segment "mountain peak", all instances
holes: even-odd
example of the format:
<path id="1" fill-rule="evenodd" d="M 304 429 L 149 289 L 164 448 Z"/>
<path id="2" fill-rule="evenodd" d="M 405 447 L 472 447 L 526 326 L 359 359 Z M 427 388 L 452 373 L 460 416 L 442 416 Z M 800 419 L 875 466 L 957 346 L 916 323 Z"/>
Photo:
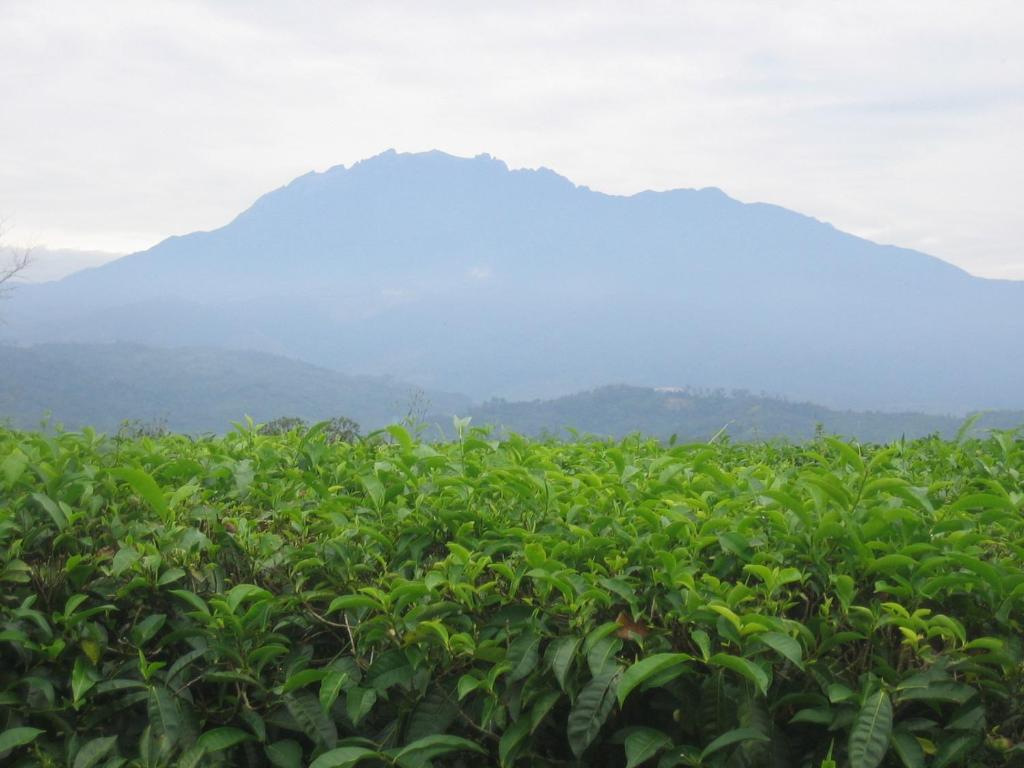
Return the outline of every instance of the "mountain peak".
<path id="1" fill-rule="evenodd" d="M 399 152 L 392 147 L 375 155 L 355 163 L 353 169 L 360 167 L 385 166 L 438 166 L 470 164 L 493 166 L 507 171 L 508 167 L 505 162 L 487 153 L 481 153 L 471 158 L 452 154 L 437 149 L 415 152 Z"/>
<path id="2" fill-rule="evenodd" d="M 470 177 L 479 175 L 483 179 L 500 177 L 531 178 L 547 182 L 553 182 L 560 186 L 588 191 L 587 187 L 579 186 L 566 177 L 545 166 L 512 168 L 503 160 L 485 152 L 469 157 L 453 154 L 437 149 L 418 152 L 400 152 L 392 148 L 358 162 L 351 167 L 351 171 L 363 170 L 369 172 L 450 173 Z"/>

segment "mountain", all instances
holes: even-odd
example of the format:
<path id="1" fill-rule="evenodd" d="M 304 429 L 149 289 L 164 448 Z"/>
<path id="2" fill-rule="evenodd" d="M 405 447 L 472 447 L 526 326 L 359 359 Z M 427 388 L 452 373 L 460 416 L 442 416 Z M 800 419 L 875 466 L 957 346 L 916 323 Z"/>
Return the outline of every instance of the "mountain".
<path id="1" fill-rule="evenodd" d="M 24 428 L 36 428 L 44 417 L 71 430 L 89 426 L 112 433 L 126 420 L 164 424 L 172 430 L 188 433 L 224 432 L 247 415 L 263 423 L 281 416 L 299 417 L 310 423 L 343 415 L 355 419 L 366 432 L 411 415 L 431 426 L 426 435 L 452 434 L 452 416 L 471 416 L 472 423 L 524 434 L 570 436 L 570 428 L 586 434 L 620 437 L 637 432 L 661 438 L 704 441 L 721 432 L 736 440 L 758 440 L 782 437 L 799 440 L 813 437 L 819 426 L 826 431 L 878 443 L 930 434 L 955 435 L 961 418 L 910 413 L 864 413 L 836 411 L 806 403 L 795 403 L 740 391 L 659 390 L 629 386 L 609 386 L 550 400 L 515 402 L 494 399 L 474 406 L 466 397 L 438 392 L 419 392 L 412 386 L 386 378 L 348 376 L 287 358 L 260 353 L 198 348 L 161 349 L 123 343 L 105 345 L 49 344 L 25 348 L 0 346 L 0 421 Z M 1024 411 L 984 414 L 975 428 L 1009 428 L 1024 425 Z"/>
<path id="2" fill-rule="evenodd" d="M 5 337 L 18 343 L 127 341 L 160 346 L 217 346 L 284 354 L 337 370 L 396 377 L 422 387 L 465 393 L 479 399 L 553 397 L 619 380 L 647 386 L 728 387 L 770 392 L 841 408 L 957 412 L 1024 407 L 1024 282 L 978 279 L 932 256 L 856 238 L 814 219 L 768 204 L 742 204 L 716 189 L 681 189 L 616 197 L 578 186 L 549 170 L 513 170 L 487 155 L 465 160 L 438 152 L 399 154 L 391 151 L 354 165 L 306 175 L 263 197 L 222 229 L 171 238 L 146 251 L 47 284 L 24 286 L 6 307 Z"/>
<path id="3" fill-rule="evenodd" d="M 37 427 L 45 416 L 71 430 L 87 426 L 114 432 L 122 421 L 160 422 L 176 432 L 224 432 L 247 415 L 262 423 L 284 415 L 314 421 L 341 416 L 352 418 L 366 430 L 381 427 L 427 407 L 450 413 L 469 410 L 468 398 L 437 392 L 419 392 L 416 387 L 389 378 L 349 376 L 282 357 L 260 353 L 197 348 L 160 349 L 124 343 L 104 345 L 49 344 L 23 348 L 0 345 L 0 419 L 22 428 Z"/>

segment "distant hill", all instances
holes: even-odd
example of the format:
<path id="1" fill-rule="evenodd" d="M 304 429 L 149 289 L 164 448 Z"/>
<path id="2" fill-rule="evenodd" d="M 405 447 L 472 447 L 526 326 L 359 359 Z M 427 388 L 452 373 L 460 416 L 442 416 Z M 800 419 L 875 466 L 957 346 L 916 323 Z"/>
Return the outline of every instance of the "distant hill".
<path id="1" fill-rule="evenodd" d="M 531 435 L 571 436 L 572 432 L 619 437 L 635 432 L 666 439 L 674 435 L 681 441 L 705 441 L 717 435 L 728 435 L 730 439 L 741 441 L 787 438 L 797 441 L 812 438 L 820 427 L 826 434 L 838 434 L 870 442 L 888 442 L 904 436 L 908 439 L 932 434 L 953 437 L 965 420 L 961 417 L 908 413 L 838 411 L 808 403 L 799 403 L 738 391 L 730 392 L 663 391 L 629 386 L 609 386 L 547 401 L 515 402 L 492 400 L 470 410 L 474 423 L 498 425 L 508 431 Z M 972 430 L 977 433 L 989 428 L 1010 429 L 1024 426 L 1024 411 L 984 413 L 974 424 Z"/>
<path id="2" fill-rule="evenodd" d="M 412 385 L 381 377 L 350 376 L 283 357 L 259 353 L 197 348 L 160 349 L 125 343 L 105 345 L 54 344 L 23 348 L 0 346 L 0 420 L 25 428 L 37 427 L 45 414 L 68 429 L 90 426 L 112 433 L 125 420 L 164 424 L 172 430 L 189 433 L 224 432 L 247 415 L 262 423 L 286 415 L 313 422 L 338 416 L 352 417 L 367 431 L 411 416 L 428 424 L 427 436 L 452 435 L 452 416 L 471 416 L 473 425 L 491 425 L 502 431 L 569 437 L 571 428 L 580 433 L 619 437 L 636 432 L 667 439 L 706 440 L 720 432 L 735 440 L 758 440 L 781 437 L 799 440 L 812 437 L 819 423 L 824 430 L 874 442 L 937 433 L 952 437 L 963 420 L 958 417 L 920 414 L 836 411 L 815 405 L 738 392 L 661 391 L 633 386 L 609 386 L 551 400 L 515 402 L 492 400 L 474 406 L 467 397 L 434 391 L 421 391 Z M 986 414 L 975 428 L 1024 426 L 1024 411 Z"/>
<path id="3" fill-rule="evenodd" d="M 31 261 L 28 267 L 19 278 L 30 283 L 38 283 L 56 280 L 79 271 L 106 263 L 123 255 L 108 252 L 91 250 L 59 249 L 32 247 L 31 252 Z M 0 308 L 0 317 L 4 309 Z"/>
<path id="4" fill-rule="evenodd" d="M 284 354 L 350 373 L 385 374 L 431 389 L 464 392 L 478 399 L 551 397 L 623 380 L 641 385 L 746 388 L 842 408 L 948 412 L 1024 408 L 1024 282 L 981 280 L 929 255 L 858 239 L 814 219 L 772 205 L 740 203 L 716 189 L 682 189 L 615 197 L 579 186 L 549 170 L 511 170 L 489 155 L 466 160 L 437 152 L 406 154 L 388 152 L 355 165 L 306 175 L 267 195 L 221 229 L 171 238 L 147 250 L 48 284 L 23 286 L 3 308 L 7 323 L 0 334 L 16 343 L 128 341 L 169 347 L 216 346 Z"/>
<path id="5" fill-rule="evenodd" d="M 410 410 L 429 406 L 449 413 L 469 408 L 468 398 L 436 392 L 418 392 L 416 387 L 389 378 L 349 376 L 282 357 L 259 353 L 203 349 L 155 349 L 132 344 L 90 345 L 55 344 L 23 348 L 0 346 L 0 419 L 24 428 L 37 427 L 44 415 L 70 429 L 91 426 L 104 431 L 116 431 L 122 421 L 163 422 L 172 430 L 189 433 L 224 432 L 247 415 L 262 423 L 284 415 L 314 421 L 339 416 L 351 417 L 367 430 L 401 420 Z"/>

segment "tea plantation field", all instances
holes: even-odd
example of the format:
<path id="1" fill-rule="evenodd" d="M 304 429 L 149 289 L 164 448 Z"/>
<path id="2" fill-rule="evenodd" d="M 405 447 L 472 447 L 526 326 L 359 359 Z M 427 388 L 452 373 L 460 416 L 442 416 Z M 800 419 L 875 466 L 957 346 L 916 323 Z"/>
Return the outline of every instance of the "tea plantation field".
<path id="1" fill-rule="evenodd" d="M 496 440 L 463 424 L 458 441 L 421 444 L 399 426 L 352 444 L 328 441 L 322 429 L 270 437 L 245 424 L 223 438 L 111 438 L 88 431 L 50 435 L 0 430 L 0 764 L 7 766 L 361 766 L 794 766 L 810 768 L 1024 766 L 1024 437 L 1010 432 L 954 442 L 931 439 L 873 447 L 824 438 L 799 446 L 759 444 L 666 445 L 633 437 L 617 443 Z"/>

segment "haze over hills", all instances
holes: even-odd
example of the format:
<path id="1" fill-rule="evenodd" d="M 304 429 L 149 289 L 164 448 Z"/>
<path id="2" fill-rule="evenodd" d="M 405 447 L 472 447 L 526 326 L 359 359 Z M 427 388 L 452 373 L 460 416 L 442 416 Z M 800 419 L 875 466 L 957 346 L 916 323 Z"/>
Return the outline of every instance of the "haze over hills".
<path id="1" fill-rule="evenodd" d="M 956 412 L 1024 407 L 1024 282 L 981 280 L 926 254 L 870 242 L 780 207 L 737 202 L 715 188 L 612 196 L 578 186 L 549 170 L 511 170 L 489 155 L 466 160 L 437 152 L 409 154 L 386 153 L 354 165 L 306 175 L 267 195 L 223 228 L 169 239 L 150 249 L 51 283 L 23 287 L 5 308 L 8 324 L 0 333 L 14 343 L 130 341 L 161 346 L 217 346 L 284 354 L 345 372 L 388 375 L 434 390 L 463 392 L 477 399 L 551 397 L 614 382 L 765 391 L 840 408 Z"/>
<path id="2" fill-rule="evenodd" d="M 426 436 L 452 435 L 452 416 L 470 416 L 474 425 L 487 425 L 524 434 L 570 436 L 572 432 L 617 437 L 637 432 L 664 439 L 706 440 L 720 433 L 739 441 L 787 437 L 798 441 L 813 437 L 817 428 L 866 441 L 882 442 L 931 434 L 954 435 L 962 422 L 961 418 L 910 413 L 844 412 L 742 392 L 661 391 L 631 386 L 608 386 L 551 400 L 516 402 L 493 400 L 474 405 L 465 397 L 437 391 L 422 392 L 403 382 L 381 377 L 352 377 L 275 355 L 204 348 L 162 349 L 125 344 L 48 344 L 25 348 L 0 345 L 0 420 L 22 428 L 37 428 L 44 418 L 69 430 L 90 426 L 107 433 L 117 431 L 124 420 L 163 425 L 183 433 L 222 433 L 248 415 L 261 424 L 281 416 L 298 417 L 310 423 L 340 416 L 352 417 L 366 432 L 409 417 L 428 425 Z M 976 430 L 1024 426 L 1024 411 L 986 414 L 976 423 Z"/>
<path id="3" fill-rule="evenodd" d="M 620 437 L 636 432 L 666 440 L 673 436 L 683 441 L 706 441 L 725 434 L 737 442 L 784 438 L 799 441 L 811 439 L 820 431 L 868 442 L 886 443 L 905 437 L 909 439 L 935 434 L 952 439 L 966 421 L 959 417 L 906 412 L 844 411 L 741 391 L 695 391 L 683 389 L 656 389 L 621 385 L 603 387 L 549 400 L 511 402 L 495 399 L 476 406 L 470 411 L 475 423 L 498 426 L 507 431 L 530 435 L 571 436 L 575 433 Z M 983 434 L 992 429 L 1015 429 L 1024 425 L 1024 411 L 996 411 L 973 416 L 969 433 Z"/>
<path id="4" fill-rule="evenodd" d="M 438 392 L 420 392 L 416 387 L 385 377 L 348 376 L 286 358 L 260 353 L 204 348 L 160 349 L 125 343 L 104 345 L 52 344 L 23 348 L 0 345 L 0 418 L 22 428 L 36 428 L 44 417 L 71 430 L 87 426 L 114 432 L 124 419 L 163 424 L 176 432 L 224 432 L 247 415 L 262 423 L 281 416 L 298 417 L 312 422 L 345 415 L 369 430 L 396 422 L 428 403 L 442 413 L 466 412 L 471 404 L 467 397 Z"/>

